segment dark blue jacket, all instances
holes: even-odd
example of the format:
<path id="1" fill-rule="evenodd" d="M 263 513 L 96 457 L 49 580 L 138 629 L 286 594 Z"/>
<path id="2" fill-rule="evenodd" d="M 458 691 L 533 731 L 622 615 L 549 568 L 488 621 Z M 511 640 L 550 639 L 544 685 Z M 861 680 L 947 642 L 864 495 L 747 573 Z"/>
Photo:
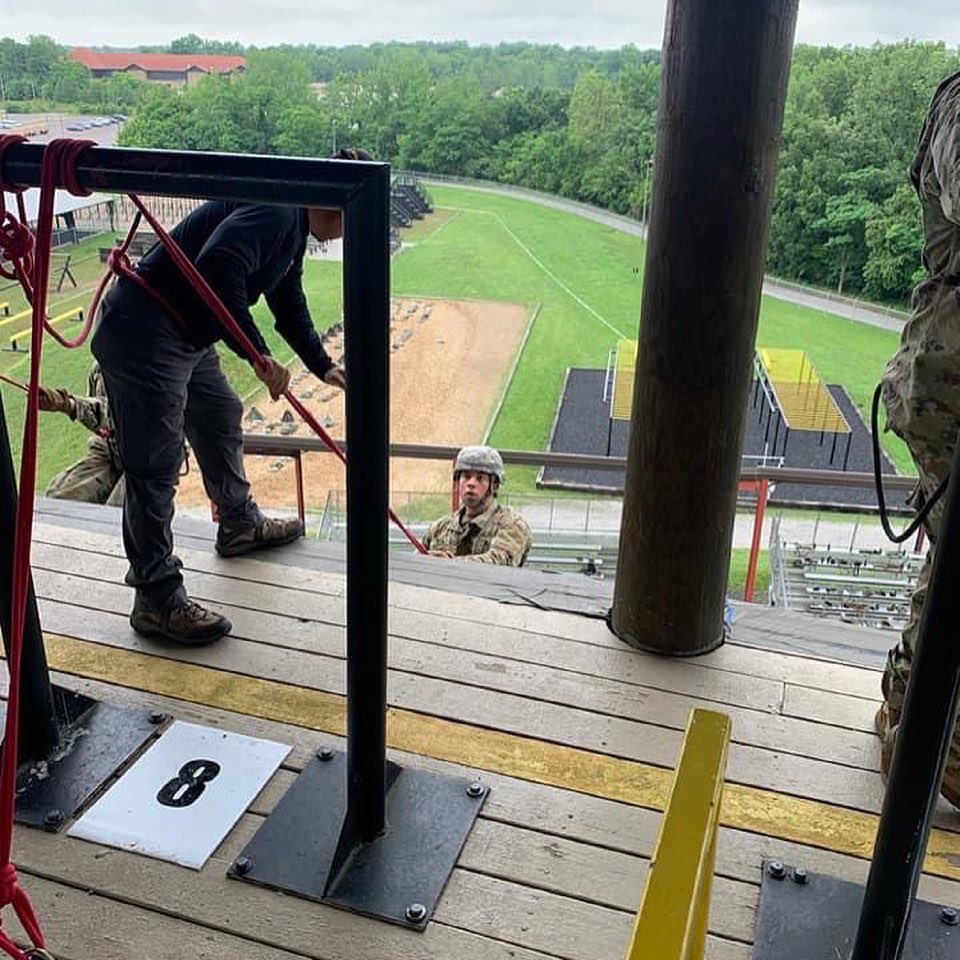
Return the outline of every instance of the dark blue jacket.
<path id="1" fill-rule="evenodd" d="M 333 365 L 313 324 L 302 288 L 302 267 L 308 233 L 308 215 L 304 208 L 208 201 L 193 211 L 170 232 L 174 239 L 210 285 L 262 355 L 270 353 L 249 309 L 263 295 L 275 318 L 275 327 L 314 375 L 323 378 Z M 157 243 L 142 257 L 136 269 L 176 312 L 187 337 L 198 347 L 206 347 L 222 338 L 239 355 L 245 356 L 183 276 L 161 244 Z"/>

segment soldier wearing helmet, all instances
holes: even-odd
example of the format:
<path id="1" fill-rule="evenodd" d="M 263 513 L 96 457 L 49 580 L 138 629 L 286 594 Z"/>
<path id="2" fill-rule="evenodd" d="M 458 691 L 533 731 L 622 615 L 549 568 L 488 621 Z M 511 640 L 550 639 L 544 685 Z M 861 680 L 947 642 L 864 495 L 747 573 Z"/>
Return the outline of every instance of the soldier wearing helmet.
<path id="1" fill-rule="evenodd" d="M 453 468 L 461 505 L 458 510 L 434 522 L 422 540 L 430 555 L 503 565 L 522 566 L 532 546 L 530 527 L 518 512 L 497 502 L 497 493 L 505 478 L 503 461 L 498 451 L 488 446 L 466 446 L 460 450 Z"/>

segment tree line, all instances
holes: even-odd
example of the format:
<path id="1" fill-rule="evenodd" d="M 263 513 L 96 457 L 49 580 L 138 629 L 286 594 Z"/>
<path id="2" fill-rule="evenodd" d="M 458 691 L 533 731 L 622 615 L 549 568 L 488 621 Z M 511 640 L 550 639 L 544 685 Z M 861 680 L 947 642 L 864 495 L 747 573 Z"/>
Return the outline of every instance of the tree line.
<path id="1" fill-rule="evenodd" d="M 122 77 L 93 81 L 82 67 L 62 59 L 62 50 L 49 38 L 0 41 L 0 96 L 41 96 L 82 105 L 116 98 L 116 109 L 136 113 L 121 135 L 123 144 L 154 147 L 325 156 L 341 145 L 362 146 L 398 167 L 418 171 L 490 179 L 559 194 L 640 218 L 649 204 L 660 81 L 660 52 L 629 47 L 604 51 L 517 43 L 475 47 L 462 43 L 394 43 L 332 48 L 310 45 L 256 49 L 187 35 L 165 49 L 181 53 L 238 53 L 247 56 L 247 73 L 234 78 L 208 77 L 182 93 Z M 796 47 L 793 58 L 770 237 L 768 269 L 776 275 L 885 301 L 904 302 L 919 274 L 922 237 L 919 205 L 905 175 L 928 101 L 940 80 L 960 68 L 958 53 L 942 44 L 905 42 L 868 48 Z"/>

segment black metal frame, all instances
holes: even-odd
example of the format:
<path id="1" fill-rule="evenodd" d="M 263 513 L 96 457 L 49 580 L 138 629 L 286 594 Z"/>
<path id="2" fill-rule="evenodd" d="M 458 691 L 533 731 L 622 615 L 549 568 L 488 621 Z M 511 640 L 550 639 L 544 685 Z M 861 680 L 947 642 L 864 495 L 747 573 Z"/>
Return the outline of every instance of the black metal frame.
<path id="1" fill-rule="evenodd" d="M 900 721 L 857 937 L 851 960 L 897 960 L 902 954 L 940 784 L 954 732 L 960 698 L 960 647 L 955 636 L 960 619 L 960 593 L 955 589 L 960 569 L 960 440 L 956 445 L 928 590 L 923 609 L 904 707 Z"/>
<path id="2" fill-rule="evenodd" d="M 864 897 L 864 886 L 776 861 L 764 861 L 754 943 L 754 957 L 774 960 L 849 960 Z M 917 900 L 907 935 L 905 956 L 914 960 L 960 960 L 960 915 L 954 907 Z M 877 960 L 886 960 L 888 953 L 875 954 Z"/>
<path id="3" fill-rule="evenodd" d="M 352 384 L 346 395 L 347 438 L 350 454 L 346 487 L 349 507 L 347 530 L 347 760 L 345 772 L 346 810 L 333 861 L 335 865 L 352 858 L 350 852 L 387 835 L 385 812 L 387 800 L 386 727 L 388 508 L 389 288 L 390 167 L 384 163 L 91 147 L 78 158 L 76 169 L 80 184 L 93 190 L 168 195 L 339 209 L 343 216 L 345 350 Z M 3 181 L 26 186 L 39 185 L 43 145 L 19 144 L 4 153 Z M 481 804 L 473 802 L 454 833 L 468 832 Z M 460 850 L 461 838 L 437 888 L 437 897 Z M 408 918 L 415 926 L 424 926 L 431 907 Z M 303 845 L 303 835 L 288 836 L 292 857 Z M 257 883 L 256 870 L 234 872 Z M 340 904 L 366 911 L 365 904 Z M 325 814 L 314 806 L 313 819 Z M 435 825 L 424 823 L 426 833 Z"/>

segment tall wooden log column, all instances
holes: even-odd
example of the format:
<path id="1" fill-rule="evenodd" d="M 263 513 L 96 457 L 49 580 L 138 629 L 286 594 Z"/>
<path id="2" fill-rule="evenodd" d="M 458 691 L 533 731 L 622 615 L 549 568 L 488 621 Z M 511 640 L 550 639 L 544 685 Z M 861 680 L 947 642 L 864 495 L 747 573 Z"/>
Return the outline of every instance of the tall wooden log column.
<path id="1" fill-rule="evenodd" d="M 745 421 L 744 413 L 751 374 L 773 187 L 798 0 L 670 0 L 663 49 L 661 102 L 626 487 L 611 627 L 621 639 L 642 649 L 673 655 L 696 655 L 723 643 L 723 615 Z"/>

